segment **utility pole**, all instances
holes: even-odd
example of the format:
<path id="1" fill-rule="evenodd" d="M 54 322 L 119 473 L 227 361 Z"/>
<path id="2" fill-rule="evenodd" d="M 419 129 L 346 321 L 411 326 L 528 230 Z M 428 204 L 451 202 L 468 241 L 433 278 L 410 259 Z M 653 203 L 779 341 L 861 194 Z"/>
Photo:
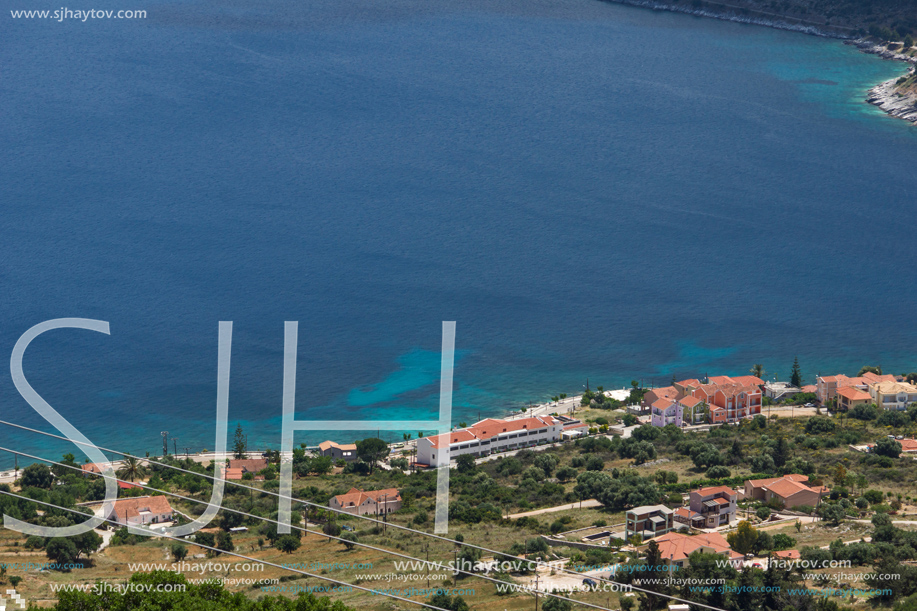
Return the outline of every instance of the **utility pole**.
<path id="1" fill-rule="evenodd" d="M 537 557 L 536 559 L 538 563 L 535 568 L 535 611 L 538 611 L 539 587 L 539 578 L 538 569 L 540 566 L 541 561 L 541 557 Z"/>
<path id="2" fill-rule="evenodd" d="M 454 548 L 453 578 L 453 582 L 454 588 L 457 587 L 458 565 L 457 560 L 458 548 Z"/>
<path id="3" fill-rule="evenodd" d="M 178 454 L 177 449 L 177 442 L 178 438 L 173 437 L 172 439 L 173 443 L 174 455 L 176 455 Z"/>
<path id="4" fill-rule="evenodd" d="M 163 441 L 163 457 L 164 457 L 169 454 L 168 453 L 168 440 L 169 432 L 167 431 L 162 431 L 161 434 Z"/>

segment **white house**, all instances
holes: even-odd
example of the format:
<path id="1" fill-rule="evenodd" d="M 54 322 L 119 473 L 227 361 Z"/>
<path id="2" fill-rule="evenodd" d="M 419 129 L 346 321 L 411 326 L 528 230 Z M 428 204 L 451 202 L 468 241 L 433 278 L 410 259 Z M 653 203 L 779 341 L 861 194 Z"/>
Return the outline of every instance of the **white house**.
<path id="1" fill-rule="evenodd" d="M 168 522 L 172 521 L 173 511 L 166 497 L 162 496 L 146 496 L 140 497 L 121 499 L 116 500 L 113 505 L 111 514 L 105 517 L 122 525 L 132 525 L 136 526 Z"/>
<path id="2" fill-rule="evenodd" d="M 559 441 L 564 430 L 563 421 L 551 416 L 539 416 L 515 420 L 485 419 L 465 429 L 459 429 L 445 434 L 417 439 L 417 463 L 426 466 L 436 466 L 447 465 L 458 456 L 465 454 L 484 456 L 496 452 L 534 446 L 539 444 Z"/>

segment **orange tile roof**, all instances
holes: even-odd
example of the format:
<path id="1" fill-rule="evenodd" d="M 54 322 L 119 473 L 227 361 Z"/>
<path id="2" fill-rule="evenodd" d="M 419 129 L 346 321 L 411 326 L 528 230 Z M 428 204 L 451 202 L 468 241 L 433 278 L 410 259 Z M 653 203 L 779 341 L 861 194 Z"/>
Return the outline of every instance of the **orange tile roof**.
<path id="1" fill-rule="evenodd" d="M 663 410 L 667 409 L 673 405 L 673 400 L 669 398 L 660 398 L 652 404 L 652 408 L 660 409 Z"/>
<path id="2" fill-rule="evenodd" d="M 356 444 L 338 444 L 330 440 L 327 440 L 319 444 L 319 449 L 324 452 L 331 448 L 336 448 L 341 450 L 352 451 L 356 451 Z"/>
<path id="3" fill-rule="evenodd" d="M 803 393 L 814 393 L 818 390 L 816 385 L 806 385 L 802 387 L 801 387 L 800 391 Z"/>
<path id="4" fill-rule="evenodd" d="M 760 386 L 764 384 L 764 381 L 759 378 L 755 376 L 749 375 L 745 375 L 732 378 L 731 377 L 732 381 L 738 384 L 746 386 Z"/>
<path id="5" fill-rule="evenodd" d="M 652 393 L 658 397 L 671 397 L 673 398 L 677 396 L 678 390 L 673 386 L 669 386 L 665 387 L 662 387 L 650 389 L 649 388 L 648 393 Z"/>
<path id="6" fill-rule="evenodd" d="M 680 386 L 685 387 L 697 387 L 701 386 L 701 382 L 697 379 L 687 379 L 675 383 Z"/>
<path id="7" fill-rule="evenodd" d="M 130 518 L 138 517 L 141 513 L 146 512 L 157 514 L 172 514 L 172 509 L 166 497 L 162 496 L 149 496 L 145 497 L 140 497 L 116 500 L 114 504 L 114 514 L 119 521 L 125 522 Z"/>
<path id="8" fill-rule="evenodd" d="M 780 478 L 774 478 L 752 481 L 753 486 L 758 487 L 762 487 L 783 498 L 787 498 L 802 491 L 808 491 L 815 492 L 820 494 L 828 490 L 825 486 L 811 487 L 801 482 L 809 482 L 806 476 L 798 474 L 791 474 Z"/>
<path id="9" fill-rule="evenodd" d="M 348 492 L 342 495 L 338 495 L 334 497 L 340 506 L 345 507 L 349 507 L 353 506 L 358 507 L 362 505 L 367 499 L 371 499 L 377 503 L 401 501 L 401 496 L 397 489 L 392 488 L 372 491 L 365 491 L 355 488 L 351 488 Z"/>
<path id="10" fill-rule="evenodd" d="M 658 545 L 662 559 L 677 561 L 685 559 L 693 552 L 703 548 L 711 550 L 715 553 L 726 554 L 733 558 L 733 553 L 725 538 L 719 533 L 713 532 L 690 536 L 677 533 L 668 533 L 654 539 Z"/>
<path id="11" fill-rule="evenodd" d="M 845 386 L 837 390 L 837 394 L 851 401 L 871 400 L 871 394 L 856 388 L 855 386 Z"/>
<path id="12" fill-rule="evenodd" d="M 241 480 L 243 477 L 243 470 L 240 468 L 226 468 L 226 474 L 224 479 L 229 480 Z"/>
<path id="13" fill-rule="evenodd" d="M 706 496 L 719 493 L 725 493 L 731 495 L 737 495 L 736 491 L 726 486 L 711 486 L 691 491 L 691 493 L 696 493 L 702 496 Z"/>
<path id="14" fill-rule="evenodd" d="M 767 486 L 781 479 L 787 479 L 798 482 L 805 482 L 809 481 L 807 476 L 799 474 L 789 474 L 782 477 L 768 478 L 748 481 L 755 487 Z"/>
<path id="15" fill-rule="evenodd" d="M 82 470 L 88 473 L 92 473 L 101 474 L 108 465 L 100 465 L 96 463 L 87 463 L 80 466 Z"/>
<path id="16" fill-rule="evenodd" d="M 229 469 L 239 469 L 245 472 L 249 472 L 256 473 L 266 468 L 268 465 L 267 459 L 261 458 L 259 459 L 230 459 L 228 462 Z"/>
<path id="17" fill-rule="evenodd" d="M 784 559 L 800 559 L 801 555 L 799 550 L 784 550 L 780 551 L 771 552 L 773 556 Z"/>
<path id="18" fill-rule="evenodd" d="M 863 374 L 862 378 L 870 383 L 891 382 L 895 382 L 896 380 L 895 376 L 891 374 L 876 374 L 871 372 L 867 372 Z"/>
<path id="19" fill-rule="evenodd" d="M 459 429 L 449 433 L 427 438 L 435 449 L 449 445 L 474 440 L 486 440 L 501 434 L 525 430 L 531 430 L 544 429 L 559 423 L 560 421 L 551 416 L 539 416 L 511 420 L 505 420 L 490 418 L 485 419 L 465 429 Z"/>
<path id="20" fill-rule="evenodd" d="M 694 407 L 703 401 L 696 397 L 690 395 L 679 399 L 679 403 L 681 403 L 684 407 L 689 409 Z"/>

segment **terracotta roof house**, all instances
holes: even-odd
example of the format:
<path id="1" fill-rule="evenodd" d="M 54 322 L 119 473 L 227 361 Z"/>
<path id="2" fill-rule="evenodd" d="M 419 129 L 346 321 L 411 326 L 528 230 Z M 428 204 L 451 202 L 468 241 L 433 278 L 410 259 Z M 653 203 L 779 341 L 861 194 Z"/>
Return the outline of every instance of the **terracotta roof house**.
<path id="1" fill-rule="evenodd" d="M 83 476 L 96 475 L 101 475 L 104 470 L 111 467 L 110 463 L 88 463 L 81 465 L 81 467 Z"/>
<path id="2" fill-rule="evenodd" d="M 664 398 L 671 399 L 677 399 L 681 393 L 675 386 L 669 386 L 650 389 L 645 393 L 641 401 L 641 405 L 644 412 L 648 412 L 653 404 L 657 401 Z"/>
<path id="3" fill-rule="evenodd" d="M 901 411 L 906 409 L 909 404 L 917 402 L 917 386 L 909 383 L 905 383 L 894 381 L 882 381 L 869 385 L 869 394 L 872 399 L 880 409 Z"/>
<path id="4" fill-rule="evenodd" d="M 352 487 L 347 493 L 332 497 L 329 501 L 329 507 L 357 515 L 364 515 L 369 514 L 376 515 L 398 511 L 402 505 L 402 499 L 398 490 L 393 488 L 373 491 L 365 491 Z"/>
<path id="5" fill-rule="evenodd" d="M 135 526 L 168 522 L 172 521 L 173 511 L 166 496 L 145 496 L 125 499 L 119 499 L 114 502 L 111 514 L 105 517 L 122 525 L 135 525 Z"/>
<path id="6" fill-rule="evenodd" d="M 839 374 L 832 376 L 818 376 L 816 379 L 816 393 L 818 401 L 823 404 L 836 398 L 839 390 L 845 387 L 854 387 L 860 390 L 864 391 L 868 390 L 869 385 L 887 381 L 895 382 L 895 377 L 889 374 L 883 375 L 879 375 L 869 372 L 860 377 L 849 377 L 843 374 Z"/>
<path id="7" fill-rule="evenodd" d="M 700 529 L 705 527 L 705 516 L 686 507 L 679 507 L 674 512 L 674 521 L 691 526 L 689 527 Z"/>
<path id="8" fill-rule="evenodd" d="M 779 559 L 787 563 L 791 563 L 801 559 L 801 554 L 799 550 L 793 550 L 789 550 L 775 551 L 771 553 L 771 557 Z"/>
<path id="9" fill-rule="evenodd" d="M 336 461 L 342 459 L 349 463 L 358 460 L 356 444 L 338 444 L 329 440 L 327 440 L 319 444 L 319 451 L 321 455 L 330 457 Z"/>
<path id="10" fill-rule="evenodd" d="M 711 532 L 692 536 L 678 533 L 669 533 L 656 538 L 661 556 L 666 564 L 673 564 L 680 568 L 686 568 L 689 564 L 689 555 L 697 551 L 720 555 L 728 559 L 731 565 L 736 568 L 740 567 L 743 559 L 742 555 L 732 550 L 725 538 L 720 533 Z"/>
<path id="11" fill-rule="evenodd" d="M 735 519 L 737 508 L 738 493 L 734 490 L 725 486 L 716 486 L 699 489 L 689 492 L 689 505 L 691 510 L 704 518 L 704 527 L 711 528 L 728 524 Z"/>
<path id="12" fill-rule="evenodd" d="M 261 458 L 259 459 L 229 459 L 226 471 L 226 475 L 225 479 L 230 480 L 242 480 L 245 473 L 249 473 L 256 474 L 267 467 L 268 463 L 267 459 Z"/>
<path id="13" fill-rule="evenodd" d="M 705 412 L 702 399 L 688 395 L 678 399 L 662 398 L 654 402 L 651 407 L 652 418 L 651 423 L 655 426 L 665 426 L 671 424 L 680 427 L 701 423 L 705 421 Z"/>
<path id="14" fill-rule="evenodd" d="M 710 376 L 704 384 L 698 379 L 689 379 L 675 382 L 674 386 L 679 392 L 679 399 L 691 396 L 709 407 L 709 423 L 731 423 L 760 414 L 762 403 L 762 392 L 763 380 L 754 376 L 747 375 L 734 377 L 726 376 Z M 695 408 L 695 416 L 699 411 Z"/>
<path id="15" fill-rule="evenodd" d="M 898 442 L 902 448 L 902 453 L 913 453 L 917 452 L 917 440 L 913 439 L 899 439 Z M 876 444 L 872 443 L 867 445 L 871 452 L 873 448 Z"/>
<path id="16" fill-rule="evenodd" d="M 781 501 L 786 509 L 803 505 L 816 507 L 822 497 L 828 494 L 828 488 L 823 486 L 812 487 L 807 485 L 808 477 L 800 474 L 791 474 L 783 477 L 754 480 L 746 480 L 744 490 L 744 498 L 750 498 L 767 502 L 775 498 Z"/>
<path id="17" fill-rule="evenodd" d="M 837 408 L 841 411 L 848 411 L 860 405 L 867 405 L 873 402 L 871 395 L 867 392 L 861 390 L 855 386 L 845 386 L 836 390 Z"/>

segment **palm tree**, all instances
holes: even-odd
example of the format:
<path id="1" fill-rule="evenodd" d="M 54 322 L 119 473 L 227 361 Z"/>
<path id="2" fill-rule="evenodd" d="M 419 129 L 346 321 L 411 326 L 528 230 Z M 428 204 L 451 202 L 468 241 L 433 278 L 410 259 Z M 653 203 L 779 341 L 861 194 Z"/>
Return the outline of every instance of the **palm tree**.
<path id="1" fill-rule="evenodd" d="M 762 364 L 754 364 L 750 371 L 756 378 L 762 379 L 766 372 Z"/>
<path id="2" fill-rule="evenodd" d="M 130 481 L 134 481 L 141 478 L 149 473 L 147 469 L 138 459 L 131 457 L 125 457 L 121 467 L 116 474 L 119 479 Z"/>

